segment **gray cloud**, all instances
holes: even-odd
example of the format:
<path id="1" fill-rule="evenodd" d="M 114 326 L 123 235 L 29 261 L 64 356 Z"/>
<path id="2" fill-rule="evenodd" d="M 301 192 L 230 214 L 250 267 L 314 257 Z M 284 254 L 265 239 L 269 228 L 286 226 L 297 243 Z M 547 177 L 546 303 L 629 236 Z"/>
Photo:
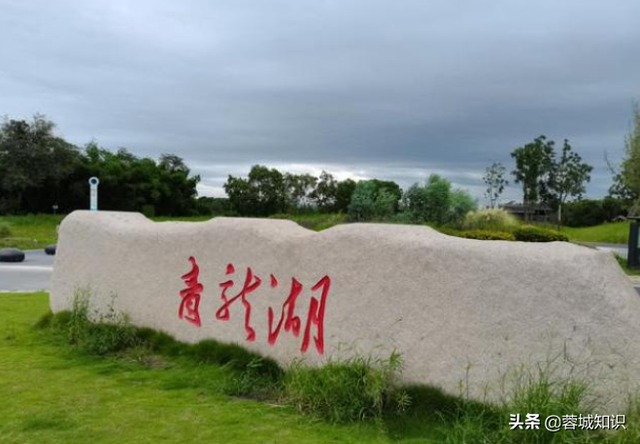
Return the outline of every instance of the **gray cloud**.
<path id="1" fill-rule="evenodd" d="M 0 113 L 24 118 L 38 111 L 57 121 L 61 134 L 79 145 L 93 139 L 110 148 L 125 146 L 140 154 L 154 156 L 166 151 L 180 154 L 203 178 L 201 192 L 219 194 L 227 174 L 245 174 L 251 164 L 262 163 L 294 171 L 332 170 L 342 176 L 390 178 L 407 185 L 437 171 L 480 196 L 482 170 L 493 161 L 502 161 L 510 166 L 509 151 L 543 133 L 559 142 L 566 137 L 595 168 L 589 192 L 593 197 L 605 194 L 611 180 L 604 161 L 605 150 L 614 158 L 621 157 L 633 99 L 640 98 L 640 32 L 636 20 L 640 15 L 640 2 L 630 0 L 613 2 L 585 1 L 439 1 L 250 1 L 222 2 L 192 1 L 93 1 L 0 1 Z M 514 187 L 507 196 L 518 197 Z"/>

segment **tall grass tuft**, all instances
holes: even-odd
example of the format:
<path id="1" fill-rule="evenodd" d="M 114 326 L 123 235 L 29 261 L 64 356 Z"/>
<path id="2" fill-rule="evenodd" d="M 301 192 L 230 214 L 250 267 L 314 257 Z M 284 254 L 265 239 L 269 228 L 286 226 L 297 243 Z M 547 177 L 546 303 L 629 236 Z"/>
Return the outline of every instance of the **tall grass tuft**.
<path id="1" fill-rule="evenodd" d="M 89 307 L 89 298 L 86 293 L 76 293 L 70 315 L 58 320 L 55 326 L 61 330 L 69 343 L 88 353 L 102 355 L 121 351 L 134 346 L 138 343 L 135 333 L 135 328 L 131 326 L 126 316 L 116 311 L 113 306 L 113 300 L 105 314 L 95 313 L 90 320 Z"/>
<path id="2" fill-rule="evenodd" d="M 509 232 L 518 227 L 519 223 L 515 217 L 503 209 L 486 209 L 467 213 L 463 223 L 463 229 L 468 230 L 481 230 L 494 231 Z"/>
<path id="3" fill-rule="evenodd" d="M 299 412 L 311 414 L 331 422 L 340 422 L 370 420 L 380 420 L 387 408 L 406 409 L 410 403 L 408 395 L 397 387 L 394 376 L 402 364 L 399 354 L 394 353 L 387 359 L 376 359 L 357 357 L 338 362 L 329 362 L 321 367 L 311 367 L 299 361 L 293 363 L 287 370 L 284 378 L 283 395 L 285 402 L 294 406 Z"/>
<path id="4" fill-rule="evenodd" d="M 10 226 L 8 223 L 4 223 L 0 222 L 0 239 L 11 237 L 12 233 Z"/>

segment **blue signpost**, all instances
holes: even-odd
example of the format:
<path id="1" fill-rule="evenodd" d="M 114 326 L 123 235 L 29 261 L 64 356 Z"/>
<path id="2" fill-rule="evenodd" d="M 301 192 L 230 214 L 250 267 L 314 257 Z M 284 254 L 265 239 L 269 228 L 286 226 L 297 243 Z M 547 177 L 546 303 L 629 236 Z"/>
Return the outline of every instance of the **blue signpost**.
<path id="1" fill-rule="evenodd" d="M 90 211 L 98 211 L 98 191 L 99 179 L 96 177 L 92 177 L 88 180 L 90 187 Z"/>

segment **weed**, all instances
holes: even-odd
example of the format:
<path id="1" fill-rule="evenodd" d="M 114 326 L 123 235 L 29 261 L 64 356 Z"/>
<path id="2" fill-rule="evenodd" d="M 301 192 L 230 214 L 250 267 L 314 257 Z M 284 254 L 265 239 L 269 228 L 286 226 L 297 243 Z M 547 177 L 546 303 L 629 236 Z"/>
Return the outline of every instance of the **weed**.
<path id="1" fill-rule="evenodd" d="M 311 414 L 333 422 L 341 422 L 372 419 L 380 420 L 388 407 L 394 407 L 398 410 L 406 410 L 411 401 L 408 393 L 400 391 L 395 384 L 395 376 L 401 365 L 400 355 L 393 353 L 389 359 L 376 359 L 357 357 L 338 362 L 329 362 L 321 367 L 311 367 L 299 361 L 295 362 L 286 370 L 283 389 L 285 402 L 294 406 L 298 411 Z"/>

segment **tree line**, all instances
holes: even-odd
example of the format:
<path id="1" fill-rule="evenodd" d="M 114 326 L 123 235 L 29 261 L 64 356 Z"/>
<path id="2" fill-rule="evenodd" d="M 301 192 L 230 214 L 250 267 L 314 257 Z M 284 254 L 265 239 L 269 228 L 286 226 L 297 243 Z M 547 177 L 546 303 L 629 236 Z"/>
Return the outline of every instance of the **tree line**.
<path id="1" fill-rule="evenodd" d="M 264 217 L 277 214 L 314 212 L 329 213 L 341 212 L 347 214 L 352 221 L 367 221 L 430 222 L 438 224 L 455 223 L 461 221 L 468 212 L 477 208 L 477 203 L 466 190 L 454 189 L 450 181 L 437 175 L 431 175 L 424 184 L 415 183 L 405 191 L 394 181 L 374 179 L 356 181 L 349 179 L 338 182 L 331 173 L 324 171 L 317 177 L 307 174 L 297 175 L 260 165 L 254 165 L 246 177 L 229 176 L 224 186 L 232 210 L 242 216 Z"/>
<path id="2" fill-rule="evenodd" d="M 66 212 L 87 207 L 89 198 L 88 177 L 100 177 L 100 208 L 105 210 L 138 211 L 151 215 L 179 216 L 201 214 L 217 214 L 264 217 L 282 213 L 345 213 L 354 221 L 380 220 L 421 223 L 454 224 L 468 212 L 477 208 L 477 203 L 465 190 L 455 189 L 447 179 L 432 174 L 422 185 L 417 183 L 405 190 L 393 181 L 376 179 L 356 181 L 351 179 L 337 180 L 331 173 L 324 171 L 317 177 L 309 174 L 294 174 L 260 165 L 253 166 L 246 177 L 229 176 L 224 186 L 228 198 L 198 197 L 196 189 L 201 177 L 192 174 L 182 158 L 172 154 L 164 154 L 157 160 L 136 156 L 124 148 L 111 152 L 92 142 L 81 149 L 56 135 L 54 123 L 37 114 L 31 121 L 6 119 L 0 127 L 0 214 Z M 565 207 L 572 209 L 574 219 L 576 207 L 589 220 L 595 219 L 592 201 L 581 201 L 592 170 L 566 139 L 557 153 L 555 142 L 542 135 L 530 142 L 513 150 L 510 155 L 514 161 L 513 180 L 522 187 L 523 201 L 529 218 L 538 204 L 557 210 L 560 221 Z M 636 214 L 640 211 L 640 114 L 636 106 L 632 128 L 626 140 L 625 158 L 619 167 L 611 167 L 614 180 L 609 192 L 608 201 L 599 205 L 602 214 L 612 215 L 622 208 Z M 495 162 L 487 170 L 483 179 L 487 187 L 485 195 L 491 207 L 495 206 L 508 183 L 506 166 Z M 566 205 L 571 198 L 581 203 Z"/>
<path id="3" fill-rule="evenodd" d="M 196 186 L 201 178 L 191 175 L 189 169 L 180 157 L 170 154 L 163 154 L 158 161 L 148 158 L 139 158 L 124 148 L 114 152 L 102 148 L 95 142 L 91 142 L 81 149 L 54 134 L 54 123 L 37 114 L 31 121 L 6 119 L 0 128 L 0 214 L 67 212 L 88 207 L 89 194 L 88 179 L 94 175 L 100 178 L 100 208 L 107 210 L 134 211 L 171 216 L 194 214 L 198 211 Z"/>

